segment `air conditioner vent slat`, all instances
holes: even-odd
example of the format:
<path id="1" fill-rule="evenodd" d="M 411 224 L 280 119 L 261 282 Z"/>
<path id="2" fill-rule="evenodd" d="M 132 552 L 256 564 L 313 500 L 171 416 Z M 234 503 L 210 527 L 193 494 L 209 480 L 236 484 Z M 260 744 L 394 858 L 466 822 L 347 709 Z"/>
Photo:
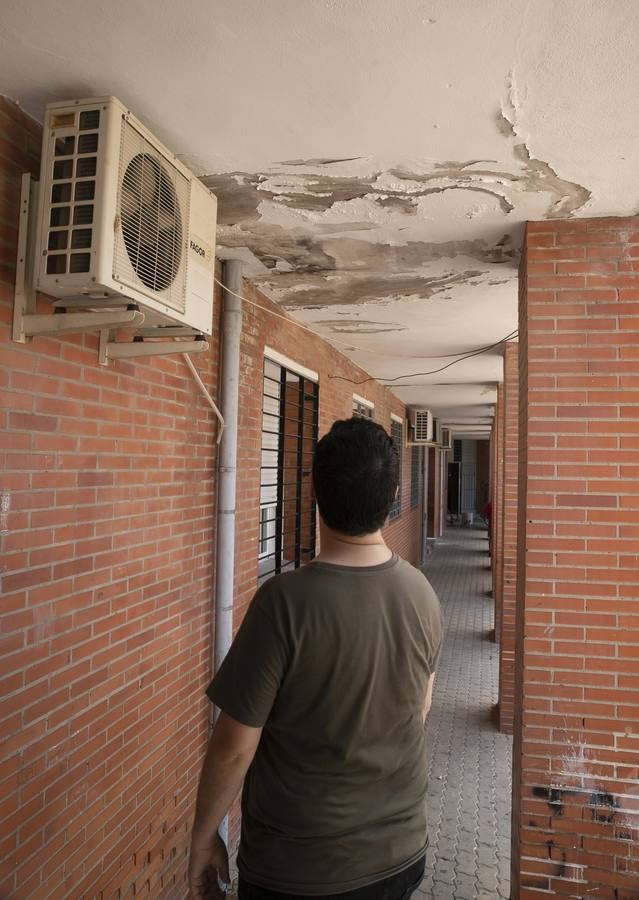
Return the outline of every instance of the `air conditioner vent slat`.
<path id="1" fill-rule="evenodd" d="M 431 411 L 426 409 L 412 409 L 410 412 L 410 419 L 413 432 L 413 439 L 414 443 L 430 443 L 433 439 L 433 419 Z"/>

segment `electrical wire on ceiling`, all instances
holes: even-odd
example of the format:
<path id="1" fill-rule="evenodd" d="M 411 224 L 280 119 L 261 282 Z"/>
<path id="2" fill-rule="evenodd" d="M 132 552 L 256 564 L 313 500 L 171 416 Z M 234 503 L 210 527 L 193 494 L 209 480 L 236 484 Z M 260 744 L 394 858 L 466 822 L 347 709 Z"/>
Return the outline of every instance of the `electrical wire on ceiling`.
<path id="1" fill-rule="evenodd" d="M 329 374 L 328 377 L 332 379 L 341 380 L 357 385 L 365 384 L 371 381 L 377 381 L 385 385 L 389 385 L 405 378 L 423 377 L 437 374 L 460 362 L 488 352 L 501 345 L 515 338 L 518 334 L 518 330 L 515 330 L 503 338 L 494 343 L 470 352 L 461 355 L 456 359 L 437 369 L 426 372 L 419 372 L 400 375 L 393 378 L 386 378 L 373 376 L 360 380 L 356 380 L 350 379 L 344 376 L 333 375 Z M 398 385 L 400 387 L 407 385 Z"/>
<path id="2" fill-rule="evenodd" d="M 367 353 L 376 352 L 369 349 L 358 347 L 349 342 L 342 341 L 332 335 L 322 335 L 308 326 L 291 317 L 274 311 L 265 306 L 247 298 L 229 289 L 224 283 L 214 276 L 215 283 L 226 291 L 249 305 L 265 312 L 305 331 L 328 342 L 340 345 L 351 351 Z M 461 356 L 459 353 L 409 356 L 405 354 L 377 354 L 389 359 L 413 359 L 417 360 L 444 359 Z M 470 354 L 477 352 L 486 352 L 486 348 L 478 348 L 478 351 L 464 351 Z M 351 362 L 363 371 L 367 371 L 361 365 L 351 360 Z M 498 346 L 504 339 L 491 346 Z M 403 378 L 412 376 L 399 376 Z M 513 336 L 518 332 L 514 331 Z"/>
<path id="3" fill-rule="evenodd" d="M 229 289 L 224 283 L 214 276 L 214 281 L 224 290 L 251 306 L 261 310 L 269 314 L 303 330 L 311 334 L 315 337 L 321 337 L 312 329 L 289 316 L 278 313 L 261 304 L 247 298 Z M 350 343 L 343 342 L 335 338 L 331 338 L 332 342 L 339 344 L 350 350 L 361 350 L 361 348 L 355 347 Z M 366 371 L 360 364 L 352 363 L 363 371 Z"/>

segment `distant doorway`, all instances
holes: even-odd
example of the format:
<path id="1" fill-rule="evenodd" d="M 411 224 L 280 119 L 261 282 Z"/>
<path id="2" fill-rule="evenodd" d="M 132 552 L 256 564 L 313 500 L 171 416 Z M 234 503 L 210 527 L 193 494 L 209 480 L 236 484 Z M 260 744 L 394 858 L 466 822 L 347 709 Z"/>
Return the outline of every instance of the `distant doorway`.
<path id="1" fill-rule="evenodd" d="M 450 462 L 448 465 L 448 499 L 447 512 L 452 515 L 456 516 L 460 515 L 460 490 L 461 468 L 459 462 Z"/>

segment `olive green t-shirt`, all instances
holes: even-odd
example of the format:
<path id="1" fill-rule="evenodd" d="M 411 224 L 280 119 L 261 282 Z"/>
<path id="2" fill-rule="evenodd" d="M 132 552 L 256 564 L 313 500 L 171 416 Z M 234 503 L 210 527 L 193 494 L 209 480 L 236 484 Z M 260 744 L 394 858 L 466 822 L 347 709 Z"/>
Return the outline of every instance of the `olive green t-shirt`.
<path id="1" fill-rule="evenodd" d="M 422 856 L 427 843 L 425 796 L 427 783 L 423 710 L 428 680 L 435 667 L 442 636 L 441 612 L 437 597 L 422 573 L 395 555 L 388 562 L 372 567 L 346 567 L 317 562 L 271 579 L 258 590 L 222 667 L 207 691 L 209 698 L 230 716 L 246 726 L 263 727 L 261 740 L 245 781 L 242 800 L 242 830 L 238 862 L 241 877 L 255 885 L 287 893 L 318 895 L 350 891 L 400 872 Z"/>

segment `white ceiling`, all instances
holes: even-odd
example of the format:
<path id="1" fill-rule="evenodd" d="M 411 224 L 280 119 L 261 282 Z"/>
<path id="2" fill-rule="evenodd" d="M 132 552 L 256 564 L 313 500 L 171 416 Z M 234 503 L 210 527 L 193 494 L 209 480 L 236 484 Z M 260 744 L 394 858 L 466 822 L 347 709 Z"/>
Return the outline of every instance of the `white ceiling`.
<path id="1" fill-rule="evenodd" d="M 460 354 L 493 343 L 516 329 L 517 258 L 524 220 L 548 217 L 630 215 L 639 210 L 639 66 L 636 49 L 639 32 L 639 4 L 632 0 L 278 0 L 193 0 L 188 4 L 157 0 L 111 0 L 110 4 L 3 0 L 0 10 L 0 90 L 40 119 L 48 101 L 109 94 L 118 96 L 219 194 L 219 253 L 245 257 L 250 273 L 268 294 L 382 380 L 411 375 L 393 382 L 396 391 L 409 402 L 428 404 L 450 421 L 489 421 L 502 368 L 498 349 L 425 376 Z"/>

